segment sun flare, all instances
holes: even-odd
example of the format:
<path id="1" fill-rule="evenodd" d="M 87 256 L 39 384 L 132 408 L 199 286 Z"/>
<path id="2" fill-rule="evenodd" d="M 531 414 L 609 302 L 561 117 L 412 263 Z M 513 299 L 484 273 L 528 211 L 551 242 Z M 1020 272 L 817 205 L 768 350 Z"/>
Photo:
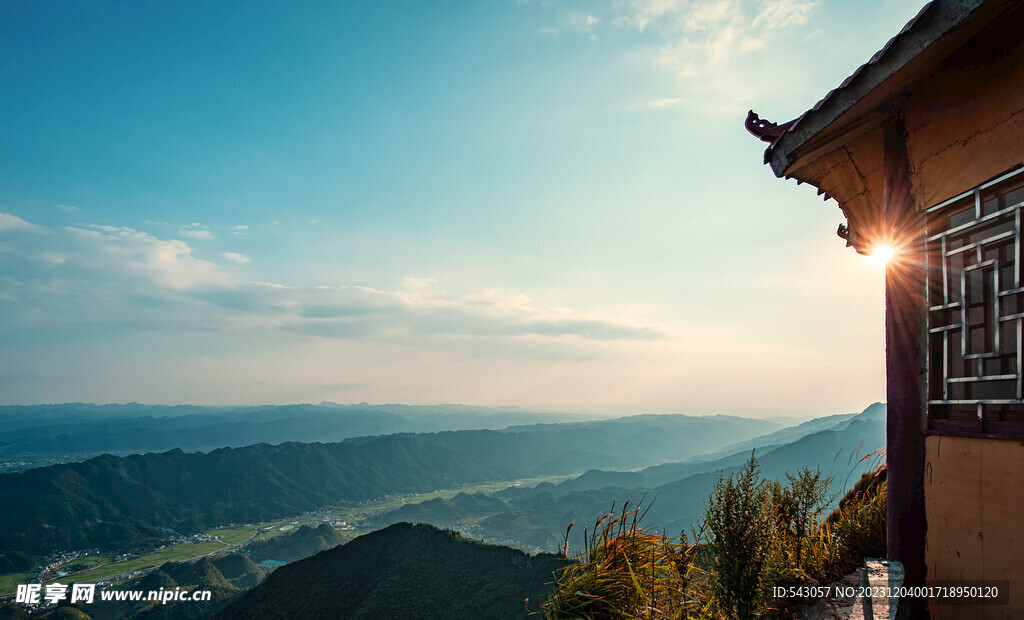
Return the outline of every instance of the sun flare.
<path id="1" fill-rule="evenodd" d="M 870 257 L 877 265 L 885 265 L 892 257 L 894 253 L 893 249 L 890 247 L 885 245 L 881 245 L 874 250 Z"/>

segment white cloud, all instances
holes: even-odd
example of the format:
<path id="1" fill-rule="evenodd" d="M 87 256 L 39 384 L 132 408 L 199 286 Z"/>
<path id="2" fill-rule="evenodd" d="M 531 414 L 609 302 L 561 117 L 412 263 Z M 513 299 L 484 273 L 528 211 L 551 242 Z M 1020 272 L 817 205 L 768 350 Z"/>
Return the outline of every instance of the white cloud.
<path id="1" fill-rule="evenodd" d="M 402 367 L 403 360 L 452 359 L 447 371 L 458 373 L 461 364 L 549 363 L 568 360 L 591 360 L 636 346 L 659 346 L 675 338 L 668 330 L 650 322 L 547 306 L 519 292 L 496 288 L 464 294 L 447 294 L 442 282 L 416 273 L 391 289 L 362 286 L 292 286 L 248 280 L 235 271 L 198 258 L 185 240 L 163 238 L 128 227 L 99 224 L 67 226 L 42 237 L 11 235 L 4 239 L 13 251 L 0 254 L 0 322 L 10 330 L 45 327 L 49 334 L 70 330 L 133 340 L 198 338 L 207 343 L 214 333 L 231 357 L 238 344 L 259 338 L 315 351 L 362 351 L 381 356 L 372 365 L 360 361 L 358 368 L 365 370 Z M 245 263 L 244 254 L 224 252 L 224 262 Z"/>
<path id="2" fill-rule="evenodd" d="M 249 226 L 245 225 L 235 225 L 231 230 L 237 234 L 243 234 L 249 231 Z"/>
<path id="3" fill-rule="evenodd" d="M 587 35 L 591 39 L 596 39 L 597 35 L 593 33 L 597 26 L 601 23 L 601 19 L 597 16 L 585 13 L 564 13 L 556 18 L 556 24 L 549 24 L 540 26 L 537 31 L 540 35 L 549 37 L 557 36 L 564 31 L 572 31 L 583 35 Z"/>
<path id="4" fill-rule="evenodd" d="M 623 109 L 631 111 L 644 110 L 662 110 L 687 106 L 692 106 L 696 103 L 689 98 L 677 97 L 668 97 L 640 102 L 624 106 Z"/>
<path id="5" fill-rule="evenodd" d="M 763 46 L 762 34 L 752 27 L 753 18 L 743 9 L 742 3 L 737 0 L 712 0 L 687 7 L 685 13 L 673 16 L 672 28 L 674 41 L 662 46 L 658 53 L 657 62 L 686 78 L 697 78 L 720 71 L 730 62 L 746 52 Z M 658 17 L 670 17 L 667 13 Z"/>
<path id="6" fill-rule="evenodd" d="M 712 0 L 704 2 L 690 4 L 683 20 L 684 29 L 689 32 L 707 32 L 713 35 L 717 33 L 723 25 L 744 21 L 744 12 L 742 8 L 742 3 L 737 0 Z"/>
<path id="7" fill-rule="evenodd" d="M 146 233 L 139 232 L 129 228 L 106 225 L 90 224 L 89 228 L 123 238 L 140 237 L 148 237 Z"/>
<path id="8" fill-rule="evenodd" d="M 592 15 L 574 14 L 569 17 L 569 26 L 577 32 L 589 33 L 596 27 L 600 20 L 596 17 Z"/>
<path id="9" fill-rule="evenodd" d="M 32 224 L 16 216 L 4 212 L 0 212 L 0 231 L 14 230 L 30 232 L 44 232 L 48 229 L 42 226 Z"/>
<path id="10" fill-rule="evenodd" d="M 60 204 L 56 206 L 61 210 L 70 213 L 78 212 L 79 208 L 75 206 Z"/>
<path id="11" fill-rule="evenodd" d="M 756 57 L 751 52 L 765 49 L 778 50 L 786 48 L 785 39 L 807 24 L 819 4 L 818 0 L 648 0 L 633 0 L 627 4 L 619 5 L 621 14 L 613 21 L 617 25 L 643 33 L 647 57 L 652 64 L 673 73 L 683 82 L 690 98 L 706 103 L 709 109 L 731 114 L 774 84 L 762 76 L 777 59 Z"/>
<path id="12" fill-rule="evenodd" d="M 634 28 L 642 32 L 653 22 L 669 17 L 677 20 L 682 15 L 688 3 L 683 0 L 633 0 L 628 5 L 629 9 L 626 15 L 619 16 L 613 21 L 616 25 Z"/>
<path id="13" fill-rule="evenodd" d="M 207 229 L 202 229 L 180 228 L 179 231 L 179 235 L 193 239 L 206 241 L 216 239 L 216 237 L 212 232 Z"/>
<path id="14" fill-rule="evenodd" d="M 655 341 L 670 338 L 669 331 L 656 325 L 537 305 L 528 295 L 498 288 L 454 296 L 448 295 L 434 278 L 406 277 L 396 291 L 363 286 L 303 287 L 247 281 L 193 255 L 192 248 L 184 240 L 159 238 L 149 233 L 122 226 L 95 224 L 86 226 L 69 226 L 46 238 L 44 243 L 12 238 L 14 259 L 0 264 L 0 275 L 31 283 L 15 296 L 34 310 L 30 314 L 62 323 L 120 325 L 158 329 L 274 330 L 283 335 L 382 342 L 402 346 L 439 347 L 469 355 L 492 355 L 496 346 L 529 355 L 531 350 L 547 358 L 576 354 L 605 341 Z M 250 258 L 240 253 L 222 252 L 226 260 L 245 265 Z M 206 230 L 192 226 L 189 231 Z"/>
<path id="15" fill-rule="evenodd" d="M 679 98 L 664 98 L 651 102 L 651 107 L 657 108 L 662 109 L 660 108 L 672 107 L 677 106 L 683 103 L 683 99 Z"/>
<path id="16" fill-rule="evenodd" d="M 760 11 L 753 21 L 753 26 L 771 29 L 783 27 L 800 26 L 804 24 L 810 19 L 810 15 L 818 5 L 818 0 L 769 0 L 761 4 Z"/>
<path id="17" fill-rule="evenodd" d="M 56 253 L 50 252 L 40 254 L 40 258 L 45 262 L 55 265 L 59 265 L 64 263 L 66 259 L 64 255 Z"/>
<path id="18" fill-rule="evenodd" d="M 437 284 L 438 280 L 433 278 L 414 278 L 408 277 L 403 279 L 402 284 L 403 290 L 412 292 L 425 290 L 430 288 Z"/>
<path id="19" fill-rule="evenodd" d="M 473 350 L 482 355 L 499 345 L 503 350 L 517 342 L 547 343 L 568 352 L 590 343 L 617 341 L 658 341 L 672 337 L 667 330 L 654 324 L 596 316 L 561 308 L 538 307 L 529 296 L 497 288 L 453 297 L 435 289 L 437 282 L 431 279 L 407 278 L 400 290 L 385 290 L 362 286 L 318 287 L 292 287 L 274 283 L 240 282 L 233 287 L 211 288 L 195 292 L 194 297 L 228 313 L 233 324 L 245 323 L 268 329 L 318 338 L 375 341 L 408 346 L 454 347 L 460 350 Z M 545 344 L 546 356 L 556 355 Z M 536 348 L 523 345 L 523 352 Z"/>
<path id="20" fill-rule="evenodd" d="M 78 251 L 75 262 L 110 274 L 121 273 L 131 274 L 133 278 L 142 277 L 159 287 L 179 290 L 209 287 L 221 287 L 230 285 L 226 275 L 218 270 L 215 264 L 194 257 L 190 246 L 182 240 L 163 240 L 147 233 L 128 228 L 103 225 L 91 225 L 89 229 L 70 227 L 64 229 L 71 235 L 72 241 L 70 249 Z"/>
<path id="21" fill-rule="evenodd" d="M 568 309 L 537 307 L 527 295 L 494 288 L 453 298 L 431 295 L 427 289 L 436 282 L 428 279 L 407 279 L 401 292 L 353 286 L 297 289 L 282 287 L 261 290 L 263 311 L 279 311 L 280 326 L 290 331 L 331 338 L 375 338 L 411 340 L 426 338 L 476 337 L 484 340 L 511 338 L 536 338 L 574 341 L 655 340 L 667 338 L 669 333 L 660 327 L 627 321 L 615 321 L 574 312 Z"/>

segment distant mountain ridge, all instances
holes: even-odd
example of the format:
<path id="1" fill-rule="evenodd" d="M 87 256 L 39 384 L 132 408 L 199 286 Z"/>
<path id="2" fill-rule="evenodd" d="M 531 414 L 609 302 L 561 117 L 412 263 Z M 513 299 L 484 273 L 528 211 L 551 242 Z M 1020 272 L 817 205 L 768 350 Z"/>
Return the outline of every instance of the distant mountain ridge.
<path id="1" fill-rule="evenodd" d="M 511 407 L 475 407 L 459 405 L 342 405 L 328 403 L 246 407 L 214 407 L 147 405 L 132 403 L 121 405 L 66 404 L 56 405 L 0 406 L 0 424 L 5 429 L 0 439 L 0 472 L 15 472 L 56 462 L 75 462 L 105 453 L 120 455 L 181 449 L 186 452 L 207 451 L 224 447 L 242 447 L 259 443 L 310 442 L 337 442 L 352 438 L 393 434 L 470 430 L 507 430 L 511 432 L 553 431 L 558 424 L 581 425 L 606 422 L 611 429 L 615 419 L 604 416 L 527 410 Z M 677 416 L 713 428 L 744 420 L 757 427 L 741 434 L 747 438 L 783 427 L 779 421 L 726 416 Z M 678 460 L 680 453 L 690 457 L 697 444 L 687 444 L 665 460 Z M 673 418 L 672 414 L 646 416 L 652 420 Z M 639 415 L 619 420 L 635 419 L 626 425 L 636 426 Z"/>
<path id="2" fill-rule="evenodd" d="M 510 425 L 542 421 L 578 421 L 585 416 L 507 408 L 492 408 L 459 406 L 339 405 L 332 403 L 245 407 L 215 407 L 148 405 L 133 403 L 121 405 L 100 405 L 71 403 L 58 405 L 0 406 L 0 422 L 6 430 L 0 440 L 0 455 L 133 453 L 158 452 L 179 448 L 185 451 L 206 451 L 227 446 L 238 447 L 260 443 L 307 442 L 337 442 L 351 437 L 385 435 L 400 432 L 432 432 L 448 430 L 502 429 Z"/>
<path id="3" fill-rule="evenodd" d="M 704 504 L 720 475 L 736 471 L 749 459 L 751 446 L 780 440 L 779 434 L 771 433 L 760 438 L 733 445 L 727 452 L 738 447 L 739 451 L 713 460 L 663 464 L 636 471 L 591 470 L 580 476 L 558 484 L 542 483 L 532 488 L 512 487 L 488 496 L 467 496 L 408 505 L 375 518 L 374 524 L 381 526 L 400 521 L 433 523 L 440 526 L 464 529 L 474 537 L 533 550 L 552 550 L 560 547 L 566 526 L 574 520 L 589 520 L 608 511 L 614 501 L 618 507 L 628 500 L 635 504 L 643 499 L 651 505 L 645 521 L 660 530 L 675 534 L 697 523 L 703 513 Z M 885 444 L 885 405 L 877 402 L 858 414 L 834 416 L 791 433 L 789 443 L 761 445 L 756 451 L 764 477 L 781 480 L 788 473 L 796 473 L 800 467 L 820 468 L 824 474 L 833 477 L 833 490 L 837 492 L 884 459 L 882 455 L 867 456 Z M 573 537 L 573 545 L 581 542 Z"/>

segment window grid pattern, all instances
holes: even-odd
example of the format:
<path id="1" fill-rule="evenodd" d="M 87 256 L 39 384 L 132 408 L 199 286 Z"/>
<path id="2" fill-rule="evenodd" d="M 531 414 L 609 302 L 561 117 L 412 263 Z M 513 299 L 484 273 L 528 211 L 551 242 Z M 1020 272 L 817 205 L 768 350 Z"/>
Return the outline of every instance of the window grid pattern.
<path id="1" fill-rule="evenodd" d="M 1018 170 L 927 210 L 926 256 L 927 260 L 928 428 L 930 432 L 979 436 L 1024 438 L 1024 279 L 1021 274 L 1022 256 L 1021 224 L 1024 207 L 1024 169 Z"/>

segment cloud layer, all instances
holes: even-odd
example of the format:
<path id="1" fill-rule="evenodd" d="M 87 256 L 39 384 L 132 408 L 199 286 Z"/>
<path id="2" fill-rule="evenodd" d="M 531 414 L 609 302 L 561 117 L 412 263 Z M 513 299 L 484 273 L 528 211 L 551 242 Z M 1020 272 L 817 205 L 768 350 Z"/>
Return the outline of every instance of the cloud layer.
<path id="1" fill-rule="evenodd" d="M 784 50 L 794 47 L 786 41 L 793 37 L 806 37 L 820 4 L 819 0 L 618 0 L 588 3 L 586 13 L 559 9 L 557 5 L 541 5 L 549 15 L 549 24 L 541 29 L 542 33 L 574 32 L 596 38 L 600 32 L 612 29 L 621 33 L 632 33 L 633 38 L 628 45 L 634 57 L 675 77 L 678 91 L 643 107 L 663 108 L 677 105 L 698 106 L 705 112 L 734 114 L 750 100 L 762 97 L 774 87 L 774 78 L 780 65 L 784 65 Z"/>
<path id="2" fill-rule="evenodd" d="M 189 244 L 179 239 L 164 239 L 131 228 L 106 225 L 70 226 L 59 231 L 42 246 L 26 234 L 41 228 L 10 215 L 3 219 L 13 260 L 1 263 L 7 312 L 35 310 L 58 322 L 95 320 L 108 323 L 116 318 L 165 330 L 168 313 L 176 316 L 175 327 L 200 324 L 219 329 L 268 328 L 307 336 L 335 339 L 372 339 L 398 343 L 474 337 L 499 338 L 536 338 L 568 341 L 655 340 L 668 337 L 668 331 L 659 327 L 605 319 L 558 308 L 536 307 L 528 296 L 496 288 L 449 298 L 436 292 L 434 279 L 407 279 L 400 290 L 386 290 L 363 286 L 300 287 L 239 279 L 224 268 L 226 264 L 247 264 L 250 258 L 237 252 L 221 252 L 225 265 L 197 257 Z M 189 230 L 203 231 L 194 224 Z"/>
<path id="3" fill-rule="evenodd" d="M 16 216 L 4 212 L 0 212 L 0 231 L 14 231 L 37 232 L 45 232 L 46 228 L 32 224 Z"/>

